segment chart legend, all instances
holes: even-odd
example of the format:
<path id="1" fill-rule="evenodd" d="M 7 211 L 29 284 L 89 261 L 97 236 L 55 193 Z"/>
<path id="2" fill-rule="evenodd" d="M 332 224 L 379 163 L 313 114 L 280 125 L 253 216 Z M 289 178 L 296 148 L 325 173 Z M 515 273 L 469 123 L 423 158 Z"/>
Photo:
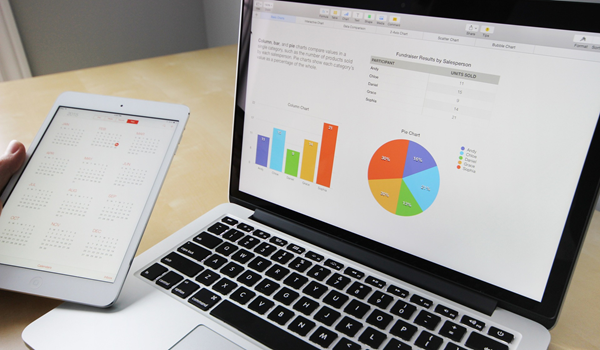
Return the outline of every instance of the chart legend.
<path id="1" fill-rule="evenodd" d="M 374 153 L 369 164 L 368 175 L 369 186 L 376 201 L 386 210 L 396 215 L 403 216 L 413 216 L 421 213 L 432 205 L 439 191 L 440 179 L 437 164 L 429 152 L 419 144 L 413 141 L 400 139 L 391 141 L 383 145 Z"/>

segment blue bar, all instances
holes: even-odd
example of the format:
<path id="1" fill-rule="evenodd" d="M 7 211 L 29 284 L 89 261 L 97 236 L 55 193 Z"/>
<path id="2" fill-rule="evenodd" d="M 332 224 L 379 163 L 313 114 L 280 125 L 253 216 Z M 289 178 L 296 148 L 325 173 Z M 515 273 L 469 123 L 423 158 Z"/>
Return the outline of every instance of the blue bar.
<path id="1" fill-rule="evenodd" d="M 286 134 L 285 130 L 274 128 L 273 131 L 271 155 L 270 166 L 271 169 L 281 172 L 283 168 L 284 150 Z"/>
<path id="2" fill-rule="evenodd" d="M 258 134 L 257 145 L 256 160 L 256 164 L 266 167 L 267 167 L 268 156 L 269 138 Z"/>

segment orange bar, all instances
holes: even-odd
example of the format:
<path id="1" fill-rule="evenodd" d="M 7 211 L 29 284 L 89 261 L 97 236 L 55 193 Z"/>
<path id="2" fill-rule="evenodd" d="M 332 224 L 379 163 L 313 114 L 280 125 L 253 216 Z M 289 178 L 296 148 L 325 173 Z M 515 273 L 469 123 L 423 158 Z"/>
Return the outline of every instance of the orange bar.
<path id="1" fill-rule="evenodd" d="M 336 144 L 337 140 L 338 126 L 324 123 L 318 170 L 316 183 L 326 187 L 330 187 Z"/>
<path id="2" fill-rule="evenodd" d="M 300 177 L 302 179 L 312 182 L 314 181 L 314 176 L 316 164 L 317 155 L 318 143 L 313 141 L 308 140 L 304 140 L 304 144 Z"/>

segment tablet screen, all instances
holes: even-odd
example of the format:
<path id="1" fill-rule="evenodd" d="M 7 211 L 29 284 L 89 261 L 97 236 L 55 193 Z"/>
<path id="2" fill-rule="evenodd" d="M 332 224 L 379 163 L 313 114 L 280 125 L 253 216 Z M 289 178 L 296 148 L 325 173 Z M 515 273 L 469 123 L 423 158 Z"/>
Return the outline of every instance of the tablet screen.
<path id="1" fill-rule="evenodd" d="M 5 203 L 0 220 L 0 264 L 4 264 L 109 282 L 114 280 L 136 228 L 178 123 L 174 120 L 110 113 L 66 107 L 59 107 L 42 139 L 32 154 L 17 184 Z"/>

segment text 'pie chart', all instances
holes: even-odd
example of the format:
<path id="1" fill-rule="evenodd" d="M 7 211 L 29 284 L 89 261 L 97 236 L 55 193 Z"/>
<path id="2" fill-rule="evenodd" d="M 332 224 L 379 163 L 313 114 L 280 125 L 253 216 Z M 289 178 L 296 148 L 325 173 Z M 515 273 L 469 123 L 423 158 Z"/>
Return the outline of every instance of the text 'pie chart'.
<path id="1" fill-rule="evenodd" d="M 380 147 L 371 158 L 368 171 L 368 180 L 371 191 L 375 199 L 383 208 L 392 213 L 401 216 L 413 216 L 421 213 L 432 205 L 438 193 L 440 180 L 437 164 L 429 152 L 419 144 L 413 141 L 400 139 L 388 142 Z"/>

